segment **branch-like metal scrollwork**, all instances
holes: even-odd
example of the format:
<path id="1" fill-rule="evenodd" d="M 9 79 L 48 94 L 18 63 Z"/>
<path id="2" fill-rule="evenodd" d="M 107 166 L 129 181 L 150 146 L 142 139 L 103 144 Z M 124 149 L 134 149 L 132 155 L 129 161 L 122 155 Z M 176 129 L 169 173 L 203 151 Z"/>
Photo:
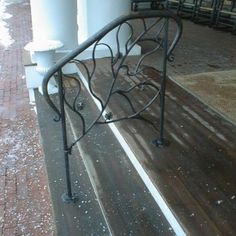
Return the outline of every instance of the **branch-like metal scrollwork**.
<path id="1" fill-rule="evenodd" d="M 164 11 L 146 12 L 138 13 L 124 16 L 112 22 L 65 57 L 60 60 L 54 67 L 50 69 L 43 81 L 43 88 L 44 96 L 47 102 L 57 114 L 57 121 L 61 121 L 63 138 L 66 167 L 67 187 L 67 192 L 64 196 L 64 201 L 75 201 L 76 199 L 72 193 L 69 169 L 69 156 L 74 145 L 82 139 L 95 125 L 104 124 L 121 121 L 127 119 L 142 119 L 150 123 L 154 126 L 154 124 L 142 115 L 153 103 L 158 98 L 160 98 L 160 115 L 159 138 L 154 142 L 158 146 L 163 146 L 167 143 L 164 138 L 164 116 L 166 73 L 166 64 L 168 60 L 172 60 L 172 53 L 181 35 L 182 29 L 182 25 L 179 19 L 173 13 L 163 10 Z M 96 53 L 100 47 L 106 48 L 109 55 L 108 64 L 105 69 L 110 72 L 107 81 L 102 83 L 107 85 L 102 89 L 97 89 L 99 78 L 95 77 L 99 67 Z M 76 139 L 68 144 L 66 125 L 66 109 L 70 112 L 77 116 L 82 128 Z M 87 107 L 82 94 L 82 89 L 87 89 L 92 97 L 100 106 L 100 110 L 96 116 L 92 121 L 87 121 L 85 115 Z M 147 42 L 151 43 L 152 47 L 137 58 L 135 64 L 129 63 L 129 55 L 136 44 L 143 44 Z M 59 105 L 48 93 L 47 87 L 49 80 L 54 76 L 58 82 L 58 89 Z M 77 75 L 63 75 L 62 68 L 68 63 L 75 64 L 82 75 L 83 73 L 83 79 Z M 125 111 L 121 111 L 116 114 L 112 110 L 112 100 L 117 96 L 124 101 Z M 104 37 L 115 29 L 116 31 L 114 41 L 117 46 L 112 46 L 103 41 Z M 87 61 L 78 60 L 79 55 L 91 46 L 91 60 Z M 121 45 L 120 38 L 121 31 L 125 27 L 129 29 L 130 34 L 124 45 Z M 145 94 L 148 90 L 149 96 L 140 103 L 131 95 L 139 93 Z M 153 65 L 145 65 L 146 58 L 157 54 L 158 51 L 160 55 Z M 169 24 L 170 18 L 177 25 L 175 34 L 169 37 Z M 133 21 L 137 21 L 141 21 L 142 28 L 137 33 Z M 148 71 L 156 73 L 156 78 L 152 78 L 148 75 Z M 73 86 L 65 84 L 73 80 Z"/>

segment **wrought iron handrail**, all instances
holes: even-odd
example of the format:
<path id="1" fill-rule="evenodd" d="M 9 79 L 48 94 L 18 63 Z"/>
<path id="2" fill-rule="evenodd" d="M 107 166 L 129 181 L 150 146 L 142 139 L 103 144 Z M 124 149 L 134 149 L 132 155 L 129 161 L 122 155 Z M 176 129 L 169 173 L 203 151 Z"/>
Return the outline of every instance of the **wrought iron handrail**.
<path id="1" fill-rule="evenodd" d="M 164 137 L 164 118 L 165 96 L 167 60 L 172 60 L 172 53 L 181 36 L 182 30 L 182 24 L 180 19 L 173 13 L 167 10 L 159 10 L 161 11 L 138 12 L 123 16 L 113 21 L 83 43 L 77 48 L 61 59 L 48 71 L 43 80 L 42 88 L 45 99 L 51 108 L 56 112 L 57 116 L 56 121 L 61 121 L 62 127 L 63 144 L 66 170 L 67 193 L 63 195 L 63 201 L 68 202 L 74 201 L 78 198 L 72 192 L 69 162 L 69 156 L 74 145 L 79 141 L 97 124 L 105 124 L 120 121 L 126 119 L 141 118 L 145 120 L 142 116 L 142 113 L 153 104 L 157 97 L 160 97 L 160 137 L 153 142 L 158 146 L 165 146 L 167 143 Z M 64 84 L 62 69 L 67 63 L 74 63 L 82 68 L 85 72 L 87 83 L 87 87 L 92 97 L 100 104 L 101 110 L 95 119 L 87 125 L 84 115 L 82 114 L 83 106 L 79 100 L 81 94 L 82 80 L 73 77 L 77 85 L 75 98 L 70 101 L 67 98 L 67 89 Z M 110 56 L 111 82 L 104 99 L 103 97 L 94 91 L 92 84 L 94 75 L 96 70 L 96 50 L 100 45 L 105 46 Z M 82 134 L 75 140 L 68 145 L 66 121 L 65 106 L 79 117 L 82 127 Z M 115 95 L 119 95 L 126 101 L 132 113 L 115 119 L 111 113 L 105 113 L 111 99 Z M 128 56 L 135 44 L 146 41 L 150 41 L 154 43 L 154 48 L 142 55 L 133 69 L 125 62 Z M 144 87 L 154 91 L 154 95 L 140 108 L 128 95 L 137 89 L 142 90 Z M 162 53 L 162 69 L 158 70 L 151 65 L 145 66 L 144 59 L 149 56 L 158 51 L 159 49 Z M 48 83 L 53 76 L 56 77 L 58 84 L 59 105 L 52 99 L 48 92 Z M 123 26 L 128 27 L 131 33 L 122 52 L 119 38 L 120 32 Z M 87 63 L 78 59 L 78 56 L 86 50 L 92 47 L 92 69 L 89 69 Z M 116 28 L 116 49 L 101 41 L 104 37 Z M 119 75 L 123 69 L 125 75 L 130 81 L 125 88 L 116 88 Z M 141 19 L 143 28 L 134 40 L 134 29 L 130 22 L 137 19 Z M 172 41 L 169 46 L 169 19 L 172 19 L 177 25 L 175 34 Z M 149 77 L 144 71 L 148 69 L 159 73 L 159 86 L 156 81 L 151 81 Z M 147 19 L 154 18 L 154 22 L 147 24 Z M 156 33 L 150 37 L 150 31 L 156 29 Z"/>

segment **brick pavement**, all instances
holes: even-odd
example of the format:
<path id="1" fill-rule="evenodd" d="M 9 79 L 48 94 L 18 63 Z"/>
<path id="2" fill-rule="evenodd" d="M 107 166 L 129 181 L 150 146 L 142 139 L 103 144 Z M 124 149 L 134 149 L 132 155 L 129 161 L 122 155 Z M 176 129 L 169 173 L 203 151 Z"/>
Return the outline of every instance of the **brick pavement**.
<path id="1" fill-rule="evenodd" d="M 31 25 L 29 0 L 18 0 L 6 6 L 6 12 L 13 16 L 3 21 L 7 24 L 10 31 L 10 35 L 15 42 L 7 48 L 0 44 L 0 236 L 29 235 L 46 236 L 55 234 L 47 178 L 42 151 L 40 146 L 38 129 L 36 116 L 31 105 L 29 105 L 29 101 L 24 74 L 22 55 L 24 45 L 31 40 Z M 5 1 L 1 0 L 1 4 Z"/>

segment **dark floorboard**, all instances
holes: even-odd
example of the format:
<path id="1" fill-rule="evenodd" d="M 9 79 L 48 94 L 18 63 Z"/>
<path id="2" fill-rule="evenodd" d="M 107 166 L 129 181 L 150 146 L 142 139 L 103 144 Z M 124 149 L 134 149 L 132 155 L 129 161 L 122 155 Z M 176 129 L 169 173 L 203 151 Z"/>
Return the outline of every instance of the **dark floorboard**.
<path id="1" fill-rule="evenodd" d="M 167 87 L 166 105 L 165 136 L 170 142 L 170 147 L 158 148 L 151 142 L 158 137 L 160 116 L 159 99 L 155 101 L 149 109 L 143 113 L 143 117 L 151 121 L 153 125 L 143 120 L 133 119 L 115 123 L 141 164 L 155 184 L 178 220 L 189 235 L 235 235 L 236 229 L 236 147 L 235 143 L 236 129 L 235 125 L 227 121 L 221 116 L 170 80 L 168 80 Z M 86 233 L 98 235 L 103 234 L 109 234 L 108 229 L 115 235 L 172 235 L 173 231 L 156 204 L 109 128 L 105 125 L 96 126 L 80 141 L 78 147 L 74 147 L 72 162 L 73 181 L 75 181 L 74 188 L 82 197 L 76 205 L 71 206 L 63 205 L 60 200 L 60 196 L 65 187 L 63 182 L 64 174 L 62 151 L 59 147 L 60 141 L 56 141 L 60 135 L 58 124 L 52 124 L 53 120 L 50 125 L 52 135 L 44 144 L 50 184 L 57 223 L 60 233 L 67 228 L 73 232 L 69 235 L 76 235 L 77 228 L 82 235 Z M 106 87 L 111 85 L 111 79 L 106 67 L 101 67 L 94 79 L 93 86 L 101 97 L 106 96 L 107 91 Z M 109 103 L 108 108 L 113 114 L 113 119 L 130 113 L 130 108 L 123 96 L 115 95 Z M 99 113 L 87 92 L 83 89 L 78 101 L 83 100 L 85 107 L 81 112 L 89 125 Z M 135 106 L 142 107 L 153 95 L 153 89 L 137 89 L 132 92 L 131 97 L 134 101 Z M 69 138 L 72 142 L 81 132 L 81 124 L 75 114 L 67 109 L 69 129 Z M 46 122 L 53 117 L 45 107 L 39 113 L 39 119 Z M 49 135 L 49 129 L 42 123 L 41 127 L 43 139 Z M 121 76 L 121 82 L 115 85 L 124 87 L 131 82 L 127 79 Z M 65 93 L 69 101 L 75 95 L 73 85 L 70 93 Z M 84 201 L 91 203 L 81 210 L 81 206 Z M 149 73 L 149 77 L 158 79 L 158 75 Z M 61 223 L 65 217 L 66 227 L 62 227 Z M 42 99 L 39 94 L 37 99 L 43 103 Z M 54 141 L 55 148 L 50 147 Z M 60 160 L 56 158 L 60 155 Z"/>
<path id="2" fill-rule="evenodd" d="M 37 93 L 37 106 L 40 111 L 38 115 L 41 128 L 42 137 L 45 154 L 50 187 L 58 235 L 111 235 L 131 235 L 174 235 L 174 232 L 135 170 L 118 142 L 112 133 L 108 126 L 97 126 L 93 128 L 85 138 L 81 141 L 79 145 L 74 147 L 71 158 L 73 186 L 74 191 L 79 195 L 79 201 L 75 204 L 66 204 L 61 202 L 61 195 L 65 190 L 64 161 L 61 148 L 61 137 L 59 124 L 52 121 L 53 115 L 45 104 L 41 95 Z M 68 110 L 68 120 L 71 126 L 71 131 L 68 126 L 70 140 L 76 137 L 80 131 L 81 127 L 77 117 Z M 97 109 L 90 99 L 85 99 L 86 107 L 84 114 L 88 122 L 92 121 L 93 117 L 92 113 L 98 114 Z M 85 97 L 90 97 L 86 92 Z M 86 115 L 86 110 L 89 111 Z M 47 135 L 50 133 L 54 135 Z"/>
<path id="3" fill-rule="evenodd" d="M 120 145 L 108 126 L 98 125 L 93 128 L 80 142 L 79 147 L 79 152 L 81 155 L 92 180 L 94 189 L 105 213 L 109 225 L 111 230 L 114 235 L 142 235 L 146 236 L 150 235 L 174 235 L 173 231 L 157 205 L 134 168 Z M 95 116 L 99 114 L 98 110 L 87 92 L 83 91 L 82 97 L 86 98 L 84 101 L 86 107 L 82 113 L 88 123 L 92 122 Z M 76 138 L 81 128 L 81 124 L 75 114 L 67 109 L 67 113 L 70 118 L 70 122 Z"/>
<path id="4" fill-rule="evenodd" d="M 144 112 L 144 116 L 154 122 L 157 128 L 156 130 L 149 124 L 143 121 L 137 120 L 130 120 L 118 122 L 117 126 L 137 157 L 163 194 L 169 205 L 187 230 L 190 235 L 235 235 L 236 229 L 236 170 L 236 147 L 235 142 L 236 132 L 236 128 L 233 124 L 228 122 L 221 116 L 202 103 L 173 82 L 169 80 L 167 85 L 165 136 L 171 142 L 170 146 L 161 149 L 154 146 L 152 142 L 159 133 L 158 125 L 159 121 L 159 101 L 157 100 L 151 107 L 148 112 Z M 110 101 L 109 109 L 114 114 L 120 114 L 125 110 L 129 113 L 129 107 L 122 98 L 117 96 Z M 103 97 L 105 94 L 99 91 L 107 91 L 103 88 L 109 83 L 109 76 L 105 77 L 98 76 L 99 80 L 96 84 L 96 88 Z M 136 94 L 132 94 L 132 98 L 137 98 L 137 105 L 152 95 L 152 90 L 141 93 L 137 90 Z"/>

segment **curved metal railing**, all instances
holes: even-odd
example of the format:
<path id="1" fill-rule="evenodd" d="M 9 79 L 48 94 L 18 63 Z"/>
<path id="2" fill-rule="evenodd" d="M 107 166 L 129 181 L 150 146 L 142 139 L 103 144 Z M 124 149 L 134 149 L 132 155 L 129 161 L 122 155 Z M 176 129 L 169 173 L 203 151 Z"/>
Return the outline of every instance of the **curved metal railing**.
<path id="1" fill-rule="evenodd" d="M 75 201 L 76 197 L 72 194 L 71 185 L 69 163 L 69 156 L 74 145 L 78 142 L 96 125 L 120 121 L 126 119 L 143 118 L 142 113 L 148 109 L 159 96 L 160 98 L 160 131 L 159 138 L 154 142 L 158 146 L 163 146 L 167 143 L 164 138 L 164 114 L 165 98 L 166 76 L 166 65 L 168 60 L 173 60 L 172 53 L 181 36 L 182 30 L 182 24 L 179 18 L 175 14 L 170 11 L 164 10 L 159 11 L 139 12 L 123 16 L 113 21 L 83 43 L 77 48 L 57 62 L 47 73 L 44 78 L 42 87 L 44 96 L 47 102 L 57 115 L 55 121 L 61 121 L 65 156 L 67 185 L 67 193 L 62 197 L 65 202 Z M 110 81 L 103 95 L 94 88 L 95 79 L 98 66 L 96 54 L 100 47 L 107 49 L 109 59 L 107 68 L 110 70 Z M 93 98 L 100 105 L 100 111 L 93 121 L 87 121 L 83 112 L 85 105 L 81 101 L 82 87 L 86 87 Z M 81 132 L 76 139 L 72 143 L 68 143 L 67 136 L 65 108 L 70 110 L 78 117 L 78 121 L 82 124 Z M 68 99 L 68 89 L 65 85 L 66 77 L 63 73 L 63 69 L 68 63 L 76 65 L 80 71 L 84 72 L 84 79 L 79 76 L 70 76 L 77 84 L 73 87 L 74 95 L 73 99 Z M 129 114 L 117 115 L 106 111 L 109 106 L 113 97 L 118 95 L 122 97 L 127 103 L 130 110 Z M 139 57 L 135 65 L 131 65 L 128 61 L 129 56 L 136 44 L 142 44 L 146 42 L 152 43 L 152 47 Z M 153 95 L 141 105 L 137 103 L 128 95 L 137 90 L 145 91 L 145 89 L 151 90 Z M 55 77 L 58 84 L 58 90 L 59 104 L 49 95 L 48 88 L 49 81 Z M 155 55 L 160 51 L 159 64 L 157 59 L 156 63 L 157 67 L 153 65 L 145 65 L 146 58 Z M 121 45 L 120 37 L 121 33 L 125 27 L 130 33 L 125 44 Z M 106 36 L 111 33 L 114 34 L 115 47 L 103 41 Z M 80 59 L 80 55 L 89 49 L 91 52 L 91 58 L 90 62 Z M 156 81 L 152 79 L 148 75 L 147 71 L 155 72 L 157 76 Z M 141 21 L 141 27 L 137 30 L 132 22 L 137 20 Z M 169 26 L 170 20 L 175 23 L 170 26 L 175 25 L 174 29 L 169 30 Z M 124 76 L 126 82 L 125 86 L 118 86 L 121 79 L 124 83 Z"/>

